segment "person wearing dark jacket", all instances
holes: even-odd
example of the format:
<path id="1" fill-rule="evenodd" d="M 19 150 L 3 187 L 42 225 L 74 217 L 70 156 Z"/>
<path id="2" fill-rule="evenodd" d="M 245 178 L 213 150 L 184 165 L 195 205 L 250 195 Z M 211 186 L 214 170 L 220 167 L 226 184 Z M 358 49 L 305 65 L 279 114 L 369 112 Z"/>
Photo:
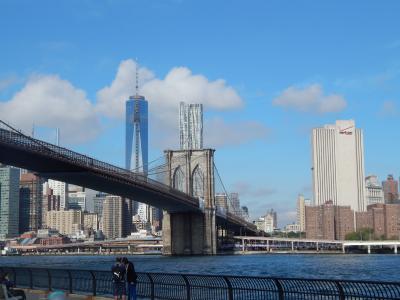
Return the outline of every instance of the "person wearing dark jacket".
<path id="1" fill-rule="evenodd" d="M 5 285 L 7 289 L 7 291 L 10 295 L 12 297 L 18 297 L 22 300 L 25 300 L 26 298 L 25 292 L 23 290 L 15 289 L 15 284 L 7 278 L 7 273 L 2 273 L 4 274 L 0 274 L 0 284 Z"/>
<path id="2" fill-rule="evenodd" d="M 122 298 L 122 300 L 126 300 L 126 273 L 125 266 L 122 261 L 121 257 L 116 257 L 116 262 L 112 267 L 111 272 L 112 270 L 113 288 L 114 300 L 118 300 Z"/>
<path id="3" fill-rule="evenodd" d="M 125 257 L 122 260 L 125 266 L 126 270 L 126 278 L 128 293 L 128 300 L 136 300 L 136 289 L 137 275 L 135 271 L 134 264 L 131 262 Z"/>

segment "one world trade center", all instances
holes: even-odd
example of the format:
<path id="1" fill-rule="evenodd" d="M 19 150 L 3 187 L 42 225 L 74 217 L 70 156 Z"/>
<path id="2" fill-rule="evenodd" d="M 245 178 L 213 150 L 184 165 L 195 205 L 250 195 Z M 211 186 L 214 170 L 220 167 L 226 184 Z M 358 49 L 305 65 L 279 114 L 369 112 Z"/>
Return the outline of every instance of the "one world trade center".
<path id="1" fill-rule="evenodd" d="M 138 94 L 138 84 L 136 79 L 136 93 L 134 96 L 130 96 L 126 103 L 126 132 L 125 167 L 133 172 L 142 174 L 147 177 L 148 169 L 148 103 L 144 97 Z M 133 204 L 133 209 L 132 213 L 138 213 L 140 216 L 142 221 L 148 221 L 149 210 L 149 206 L 145 204 L 139 204 L 135 202 Z"/>

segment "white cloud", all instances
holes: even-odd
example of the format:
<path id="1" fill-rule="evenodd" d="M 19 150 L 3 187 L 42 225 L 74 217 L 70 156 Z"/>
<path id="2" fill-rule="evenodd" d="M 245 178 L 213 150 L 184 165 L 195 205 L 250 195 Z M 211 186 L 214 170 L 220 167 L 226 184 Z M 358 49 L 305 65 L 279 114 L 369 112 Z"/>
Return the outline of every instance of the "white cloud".
<path id="1" fill-rule="evenodd" d="M 237 121 L 230 123 L 228 123 L 221 118 L 216 117 L 212 119 L 205 121 L 204 136 L 204 142 L 207 147 L 218 148 L 218 147 L 244 144 L 254 140 L 266 140 L 269 136 L 271 130 L 263 124 L 259 122 L 253 121 Z"/>
<path id="2" fill-rule="evenodd" d="M 8 101 L 0 102 L 0 117 L 26 131 L 30 132 L 33 123 L 39 126 L 60 128 L 62 140 L 69 143 L 79 143 L 95 137 L 101 130 L 98 119 L 103 116 L 107 118 L 123 120 L 125 116 L 125 103 L 129 96 L 135 93 L 135 84 L 136 62 L 129 59 L 120 63 L 115 78 L 110 85 L 99 90 L 96 95 L 96 103 L 91 103 L 83 90 L 76 88 L 69 82 L 55 75 L 44 75 L 31 77 L 23 88 Z M 178 114 L 180 101 L 203 103 L 206 110 L 226 110 L 238 108 L 243 105 L 243 101 L 234 89 L 226 84 L 224 80 L 210 81 L 202 75 L 194 75 L 187 67 L 178 67 L 171 69 L 163 79 L 157 78 L 149 69 L 142 67 L 138 69 L 139 75 L 140 94 L 144 94 L 149 103 L 149 117 L 150 139 L 154 145 L 163 149 L 168 148 L 174 148 L 178 146 Z M 212 124 L 220 125 L 220 130 L 210 133 L 210 144 L 217 146 L 225 144 L 237 144 L 265 136 L 267 129 L 255 122 L 245 122 L 240 126 L 236 124 L 227 124 L 220 120 L 211 120 Z M 223 138 L 217 137 L 222 134 Z"/>
<path id="3" fill-rule="evenodd" d="M 49 75 L 45 76 L 37 76 L 31 77 L 23 88 L 8 101 L 0 103 L 0 118 L 30 133 L 33 124 L 40 126 L 60 128 L 62 140 L 67 143 L 78 143 L 94 137 L 99 133 L 99 123 L 97 117 L 94 112 L 94 107 L 87 98 L 84 91 L 76 88 L 69 82 L 60 78 L 55 75 Z"/>
<path id="4" fill-rule="evenodd" d="M 169 147 L 176 148 L 178 139 L 178 122 L 179 102 L 184 101 L 190 103 L 203 103 L 206 110 L 226 110 L 239 108 L 243 105 L 243 101 L 234 88 L 228 86 L 224 80 L 220 79 L 213 81 L 209 81 L 205 76 L 193 74 L 190 69 L 183 67 L 176 67 L 171 69 L 164 78 L 157 78 L 151 70 L 141 67 L 139 69 L 139 80 L 140 94 L 145 96 L 149 104 L 149 125 L 151 133 L 151 139 L 155 145 L 164 149 Z M 121 119 L 125 118 L 125 102 L 128 97 L 134 93 L 135 85 L 136 61 L 129 59 L 120 63 L 116 76 L 111 85 L 100 90 L 97 94 L 97 102 L 96 107 L 97 111 L 109 117 Z"/>
<path id="5" fill-rule="evenodd" d="M 151 113 L 158 115 L 156 118 L 176 120 L 176 113 L 180 101 L 202 103 L 208 108 L 222 110 L 242 107 L 243 101 L 233 88 L 226 85 L 225 81 L 221 79 L 214 81 L 210 81 L 202 75 L 194 75 L 187 67 L 175 67 L 168 72 L 164 79 L 156 78 L 152 72 L 145 68 L 139 68 L 140 89 L 140 93 L 144 95 L 149 102 L 150 109 Z M 136 63 L 134 60 L 129 59 L 124 61 L 120 64 L 115 78 L 111 85 L 100 90 L 97 95 L 98 101 L 98 110 L 111 117 L 123 118 L 126 99 L 134 92 Z"/>
<path id="6" fill-rule="evenodd" d="M 324 95 L 322 87 L 318 84 L 313 84 L 309 86 L 304 88 L 298 88 L 293 86 L 289 87 L 283 91 L 280 95 L 273 100 L 273 104 L 284 108 L 291 109 L 302 112 L 313 112 L 322 114 L 326 113 L 342 111 L 347 106 L 347 102 L 342 96 L 335 94 L 328 95 Z"/>
<path id="7" fill-rule="evenodd" d="M 97 92 L 97 101 L 96 108 L 98 112 L 108 117 L 122 119 L 125 115 L 125 103 L 129 96 L 135 93 L 135 85 L 136 63 L 130 59 L 121 62 L 117 71 L 116 76 L 111 85 L 103 88 Z M 149 70 L 145 68 L 139 68 L 138 72 L 140 81 L 138 85 L 143 86 L 148 81 L 153 79 L 154 77 L 153 73 Z"/>

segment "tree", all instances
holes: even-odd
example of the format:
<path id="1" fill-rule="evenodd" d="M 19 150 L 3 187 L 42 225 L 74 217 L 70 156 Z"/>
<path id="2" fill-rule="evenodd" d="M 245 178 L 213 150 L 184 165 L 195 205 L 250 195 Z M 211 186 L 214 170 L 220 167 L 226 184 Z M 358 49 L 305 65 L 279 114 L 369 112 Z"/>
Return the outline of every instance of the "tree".
<path id="1" fill-rule="evenodd" d="M 370 240 L 374 239 L 373 230 L 372 228 L 362 228 L 354 232 L 346 234 L 345 239 L 346 240 Z"/>

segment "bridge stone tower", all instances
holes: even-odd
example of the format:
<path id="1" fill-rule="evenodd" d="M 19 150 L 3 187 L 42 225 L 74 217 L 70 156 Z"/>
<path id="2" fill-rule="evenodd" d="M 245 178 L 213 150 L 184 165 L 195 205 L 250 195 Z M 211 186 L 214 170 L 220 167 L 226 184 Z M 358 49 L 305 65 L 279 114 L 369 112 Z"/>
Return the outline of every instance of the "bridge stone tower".
<path id="1" fill-rule="evenodd" d="M 212 255 L 216 254 L 216 246 L 217 242 L 216 233 L 216 216 L 214 184 L 214 149 L 203 149 L 201 150 L 166 150 L 165 152 L 167 163 L 167 183 L 172 187 L 198 198 L 201 210 L 198 212 L 164 212 L 163 227 L 163 249 L 165 255 Z"/>

